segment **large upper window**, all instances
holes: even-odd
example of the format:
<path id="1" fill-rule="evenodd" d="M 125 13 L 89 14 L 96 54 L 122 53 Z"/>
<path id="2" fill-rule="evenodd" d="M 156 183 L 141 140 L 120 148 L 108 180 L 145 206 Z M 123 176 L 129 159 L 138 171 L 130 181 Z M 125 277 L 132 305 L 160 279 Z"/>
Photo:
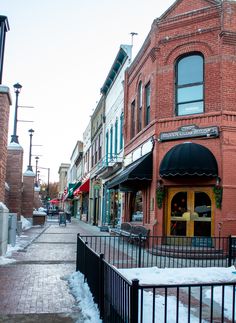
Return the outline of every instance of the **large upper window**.
<path id="1" fill-rule="evenodd" d="M 195 53 L 190 55 L 182 57 L 177 61 L 176 70 L 176 114 L 179 116 L 202 113 L 204 110 L 204 60 L 202 55 Z"/>
<path id="2" fill-rule="evenodd" d="M 132 139 L 135 135 L 136 122 L 135 121 L 135 99 L 131 104 L 131 126 L 130 130 L 131 131 L 130 133 Z"/>
<path id="3" fill-rule="evenodd" d="M 145 126 L 149 124 L 150 122 L 150 83 L 148 83 L 145 88 L 145 110 L 146 108 L 145 115 Z"/>
<path id="4" fill-rule="evenodd" d="M 140 82 L 138 88 L 138 121 L 137 119 L 138 132 L 141 131 L 142 127 L 142 82 Z"/>

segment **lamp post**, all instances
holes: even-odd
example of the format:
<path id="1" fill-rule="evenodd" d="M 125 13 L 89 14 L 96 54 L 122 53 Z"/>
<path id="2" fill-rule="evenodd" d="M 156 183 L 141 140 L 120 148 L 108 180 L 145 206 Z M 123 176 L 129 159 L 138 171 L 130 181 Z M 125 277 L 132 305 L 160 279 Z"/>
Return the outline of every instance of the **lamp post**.
<path id="1" fill-rule="evenodd" d="M 35 175 L 36 173 L 35 182 L 35 186 L 38 187 L 38 164 L 39 158 L 37 155 L 35 158 L 36 164 Z"/>
<path id="2" fill-rule="evenodd" d="M 27 170 L 32 171 L 33 171 L 31 163 L 32 151 L 32 138 L 34 131 L 35 130 L 31 129 L 28 131 L 30 134 L 30 140 L 29 155 L 29 163 L 27 169 Z"/>
<path id="3" fill-rule="evenodd" d="M 17 133 L 17 123 L 18 119 L 17 121 L 18 104 L 18 97 L 22 87 L 19 83 L 17 83 L 13 85 L 15 94 L 16 94 L 15 108 L 14 125 L 13 135 L 11 137 L 11 143 L 19 143 Z"/>
<path id="4" fill-rule="evenodd" d="M 47 170 L 48 173 L 47 176 L 48 174 L 47 179 L 47 187 L 46 192 L 47 190 L 47 200 L 50 196 L 50 168 L 42 167 L 38 167 L 38 168 Z"/>

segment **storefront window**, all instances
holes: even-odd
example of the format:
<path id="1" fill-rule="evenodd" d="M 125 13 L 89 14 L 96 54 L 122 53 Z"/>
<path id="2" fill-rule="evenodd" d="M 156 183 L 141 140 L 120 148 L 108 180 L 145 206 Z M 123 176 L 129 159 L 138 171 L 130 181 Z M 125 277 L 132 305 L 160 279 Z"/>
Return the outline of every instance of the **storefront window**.
<path id="1" fill-rule="evenodd" d="M 131 217 L 131 221 L 138 222 L 142 222 L 143 220 L 143 206 L 142 191 L 139 191 L 135 193 L 132 193 L 133 196 L 132 200 Z"/>
<path id="2" fill-rule="evenodd" d="M 171 216 L 174 217 L 182 217 L 183 213 L 187 211 L 187 192 L 178 192 L 180 193 L 175 194 L 171 202 Z"/>

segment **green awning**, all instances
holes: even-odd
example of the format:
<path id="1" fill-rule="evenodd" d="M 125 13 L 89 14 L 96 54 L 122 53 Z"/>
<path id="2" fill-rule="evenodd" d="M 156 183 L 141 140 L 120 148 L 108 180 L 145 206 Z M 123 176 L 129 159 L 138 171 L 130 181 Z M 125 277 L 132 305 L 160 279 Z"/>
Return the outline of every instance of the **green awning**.
<path id="1" fill-rule="evenodd" d="M 72 200 L 74 192 L 81 184 L 81 181 L 80 181 L 76 183 L 69 183 L 68 188 L 68 194 L 67 198 L 71 198 Z"/>

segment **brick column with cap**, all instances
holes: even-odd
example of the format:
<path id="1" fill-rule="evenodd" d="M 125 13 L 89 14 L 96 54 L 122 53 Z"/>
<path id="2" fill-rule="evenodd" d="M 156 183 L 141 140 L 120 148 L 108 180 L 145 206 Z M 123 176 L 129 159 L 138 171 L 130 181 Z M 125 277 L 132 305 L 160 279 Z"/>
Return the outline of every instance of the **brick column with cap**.
<path id="1" fill-rule="evenodd" d="M 5 199 L 5 188 L 7 160 L 7 147 L 8 133 L 9 115 L 9 111 L 11 103 L 9 88 L 5 86 L 0 86 L 0 117 L 1 115 L 0 122 L 0 153 L 1 151 L 0 158 L 0 202 L 4 203 Z"/>
<path id="2" fill-rule="evenodd" d="M 33 171 L 27 170 L 23 175 L 23 184 L 22 203 L 22 215 L 29 220 L 33 221 L 32 220 L 33 215 L 34 199 L 34 187 L 35 175 Z"/>

